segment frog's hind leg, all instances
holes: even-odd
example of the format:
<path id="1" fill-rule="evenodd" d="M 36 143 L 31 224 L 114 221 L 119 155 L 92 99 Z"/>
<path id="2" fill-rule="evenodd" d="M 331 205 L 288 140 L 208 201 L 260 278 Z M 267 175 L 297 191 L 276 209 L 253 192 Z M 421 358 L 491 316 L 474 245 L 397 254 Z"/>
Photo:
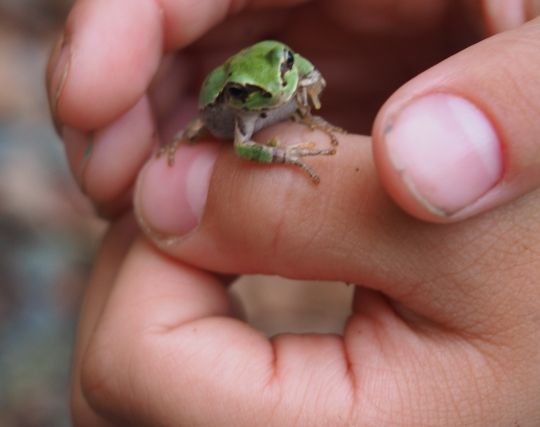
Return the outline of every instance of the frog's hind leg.
<path id="1" fill-rule="evenodd" d="M 196 142 L 196 141 L 205 130 L 204 122 L 200 117 L 196 117 L 187 125 L 186 129 L 181 131 L 176 134 L 171 142 L 163 146 L 157 151 L 156 156 L 158 158 L 163 155 L 165 156 L 170 167 L 174 165 L 175 157 L 176 152 L 181 145 L 186 143 L 191 144 Z"/>
<path id="2" fill-rule="evenodd" d="M 335 134 L 337 133 L 341 134 L 345 134 L 348 132 L 343 129 L 339 127 L 335 126 L 328 122 L 322 117 L 303 112 L 297 111 L 292 117 L 293 121 L 303 124 L 307 126 L 312 130 L 319 130 L 325 133 L 329 137 L 332 146 L 337 146 L 339 143 L 337 138 Z"/>
<path id="3" fill-rule="evenodd" d="M 251 140 L 242 134 L 237 124 L 235 131 L 234 147 L 238 156 L 253 161 L 270 164 L 275 163 L 291 164 L 299 167 L 307 173 L 315 184 L 320 183 L 320 178 L 311 166 L 302 161 L 302 157 L 325 155 L 335 155 L 335 148 L 325 149 L 318 149 L 314 143 L 303 143 L 289 146 L 281 145 L 275 137 L 266 144 L 259 144 Z"/>

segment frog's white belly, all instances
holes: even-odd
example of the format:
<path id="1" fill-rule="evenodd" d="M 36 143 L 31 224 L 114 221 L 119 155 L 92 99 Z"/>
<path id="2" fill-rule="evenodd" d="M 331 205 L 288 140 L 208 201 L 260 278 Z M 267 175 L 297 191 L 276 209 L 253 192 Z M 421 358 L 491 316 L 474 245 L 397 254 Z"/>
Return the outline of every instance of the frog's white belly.
<path id="1" fill-rule="evenodd" d="M 295 112 L 297 108 L 296 100 L 293 98 L 287 103 L 275 108 L 257 112 L 252 112 L 235 109 L 224 103 L 211 106 L 206 108 L 201 114 L 205 126 L 211 134 L 218 138 L 227 139 L 234 139 L 235 122 L 237 117 L 241 117 L 247 119 L 255 118 L 254 131 L 255 132 L 270 125 L 290 118 Z"/>

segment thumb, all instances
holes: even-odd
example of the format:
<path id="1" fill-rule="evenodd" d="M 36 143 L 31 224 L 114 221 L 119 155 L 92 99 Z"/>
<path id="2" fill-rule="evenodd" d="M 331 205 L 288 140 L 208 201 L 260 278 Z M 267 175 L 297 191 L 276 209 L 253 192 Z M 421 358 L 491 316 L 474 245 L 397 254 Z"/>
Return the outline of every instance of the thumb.
<path id="1" fill-rule="evenodd" d="M 536 76 L 540 62 L 540 20 L 537 19 L 517 29 L 487 39 L 455 55 L 412 80 L 390 98 L 378 115 L 374 131 L 374 156 L 382 182 L 394 200 L 412 215 L 429 221 L 446 222 L 463 219 L 503 204 L 532 190 L 540 184 L 540 123 L 537 119 L 540 109 L 540 82 Z"/>

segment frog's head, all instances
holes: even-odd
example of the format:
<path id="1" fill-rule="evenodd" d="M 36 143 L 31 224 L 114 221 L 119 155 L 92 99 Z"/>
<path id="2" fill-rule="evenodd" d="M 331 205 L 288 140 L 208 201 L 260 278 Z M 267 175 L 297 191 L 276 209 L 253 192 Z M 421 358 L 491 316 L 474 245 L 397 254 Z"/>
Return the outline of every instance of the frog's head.
<path id="1" fill-rule="evenodd" d="M 314 69 L 313 65 L 282 43 L 274 41 L 263 41 L 243 50 L 236 55 L 230 58 L 221 66 L 212 71 L 204 82 L 201 92 L 200 105 L 204 107 L 219 100 L 228 104 L 237 109 L 250 110 L 258 110 L 277 107 L 283 105 L 291 99 L 297 90 L 298 83 L 303 77 Z"/>

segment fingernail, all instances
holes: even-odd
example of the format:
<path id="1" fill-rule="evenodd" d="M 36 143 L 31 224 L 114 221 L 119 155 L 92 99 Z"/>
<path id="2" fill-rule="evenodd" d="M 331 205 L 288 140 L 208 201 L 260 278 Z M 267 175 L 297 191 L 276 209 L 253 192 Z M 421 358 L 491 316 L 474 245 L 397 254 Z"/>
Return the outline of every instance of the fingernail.
<path id="1" fill-rule="evenodd" d="M 170 167 L 164 157 L 154 158 L 145 166 L 138 180 L 135 198 L 135 206 L 137 215 L 144 228 L 152 235 L 163 237 L 183 236 L 197 227 L 202 217 L 214 164 L 217 158 L 219 145 L 200 143 L 194 146 L 181 146 L 177 152 L 174 165 Z"/>
<path id="2" fill-rule="evenodd" d="M 533 19 L 539 16 L 540 14 L 540 0 L 526 0 L 526 4 L 527 18 L 529 19 Z"/>
<path id="3" fill-rule="evenodd" d="M 63 33 L 55 45 L 51 54 L 47 70 L 47 81 L 50 109 L 56 121 L 58 101 L 60 97 L 68 75 L 70 64 L 70 46 L 66 37 Z"/>
<path id="4" fill-rule="evenodd" d="M 385 137 L 390 160 L 393 166 L 400 174 L 406 186 L 415 198 L 433 213 L 440 216 L 450 216 L 473 203 L 491 189 L 500 179 L 503 173 L 502 147 L 497 135 L 489 119 L 472 103 L 460 97 L 447 94 L 433 94 L 415 100 L 397 115 Z"/>

